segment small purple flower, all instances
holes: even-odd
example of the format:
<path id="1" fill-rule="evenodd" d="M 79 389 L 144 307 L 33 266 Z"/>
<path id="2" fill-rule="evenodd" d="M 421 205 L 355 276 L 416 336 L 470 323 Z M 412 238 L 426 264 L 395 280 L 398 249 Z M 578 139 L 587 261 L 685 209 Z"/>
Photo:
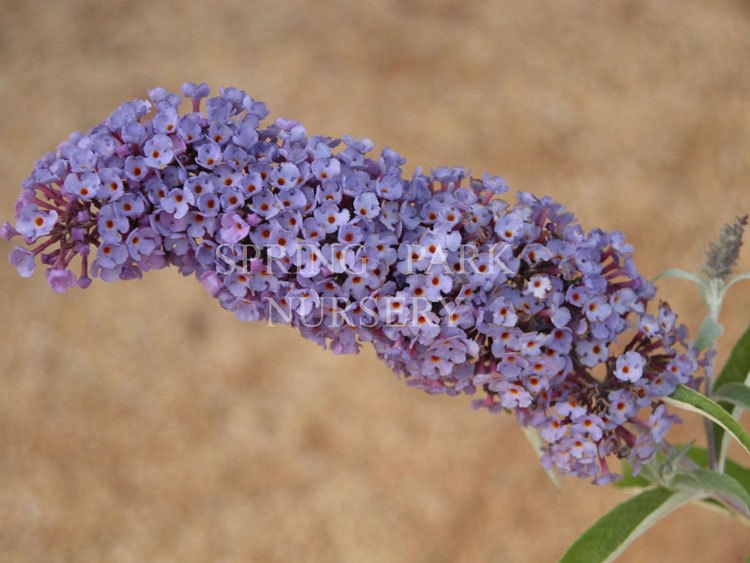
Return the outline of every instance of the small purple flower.
<path id="1" fill-rule="evenodd" d="M 156 132 L 168 135 L 175 133 L 177 131 L 179 116 L 176 110 L 172 107 L 164 107 L 154 116 L 153 123 L 153 127 Z"/>
<path id="2" fill-rule="evenodd" d="M 148 173 L 148 167 L 144 158 L 140 156 L 129 156 L 125 159 L 124 168 L 125 175 L 131 180 L 138 181 L 142 180 Z"/>
<path id="3" fill-rule="evenodd" d="M 211 122 L 226 122 L 230 117 L 233 110 L 231 102 L 221 97 L 215 97 L 207 99 L 206 103 L 206 111 L 208 118 Z"/>
<path id="4" fill-rule="evenodd" d="M 632 394 L 627 389 L 619 389 L 608 394 L 608 400 L 610 404 L 609 411 L 610 416 L 616 423 L 621 424 L 625 422 L 629 418 L 635 414 L 635 406 Z"/>
<path id="5" fill-rule="evenodd" d="M 114 201 L 123 195 L 124 189 L 122 179 L 114 169 L 110 168 L 103 168 L 98 171 L 98 174 L 101 184 L 100 188 L 97 194 L 98 198 L 103 200 Z"/>
<path id="6" fill-rule="evenodd" d="M 502 298 L 498 298 L 490 305 L 489 310 L 492 314 L 492 322 L 496 325 L 511 327 L 515 326 L 518 320 L 518 317 L 514 306 L 506 300 Z"/>
<path id="7" fill-rule="evenodd" d="M 30 204 L 23 207 L 16 221 L 16 230 L 22 236 L 28 239 L 36 239 L 50 233 L 58 220 L 58 212 L 51 210 L 46 212 L 40 210 L 36 205 Z"/>
<path id="8" fill-rule="evenodd" d="M 257 214 L 266 219 L 270 219 L 280 212 L 280 207 L 278 199 L 271 190 L 265 188 L 262 192 L 254 196 L 251 201 L 252 201 L 251 209 Z"/>
<path id="9" fill-rule="evenodd" d="M 523 408 L 530 405 L 532 399 L 527 390 L 515 384 L 504 382 L 497 387 L 497 390 L 501 399 L 501 403 L 504 408 L 515 408 L 519 407 Z"/>
<path id="10" fill-rule="evenodd" d="M 91 172 L 82 174 L 80 178 L 75 174 L 69 174 L 66 178 L 64 184 L 64 190 L 68 193 L 86 201 L 90 201 L 96 197 L 101 182 L 97 174 Z"/>
<path id="11" fill-rule="evenodd" d="M 550 420 L 543 425 L 540 432 L 543 439 L 548 442 L 553 443 L 558 441 L 565 435 L 567 428 L 558 418 L 551 417 Z"/>
<path id="12" fill-rule="evenodd" d="M 592 368 L 599 364 L 604 362 L 609 356 L 609 350 L 606 342 L 598 339 L 592 339 L 591 341 L 587 340 L 579 340 L 575 345 L 578 356 L 582 365 Z"/>
<path id="13" fill-rule="evenodd" d="M 122 244 L 112 243 L 103 243 L 98 250 L 96 259 L 101 268 L 112 269 L 123 264 L 126 260 L 128 256 L 128 251 L 126 246 Z"/>
<path id="14" fill-rule="evenodd" d="M 546 246 L 536 243 L 532 243 L 525 246 L 521 255 L 522 259 L 530 265 L 535 265 L 541 262 L 547 261 L 552 258 L 552 253 Z"/>
<path id="15" fill-rule="evenodd" d="M 495 224 L 494 230 L 501 239 L 510 242 L 514 242 L 519 238 L 523 231 L 525 224 L 521 217 L 515 214 L 509 214 L 500 218 Z"/>
<path id="16" fill-rule="evenodd" d="M 195 142 L 202 138 L 203 131 L 199 119 L 193 115 L 186 115 L 181 118 L 179 122 L 177 133 L 187 145 Z"/>
<path id="17" fill-rule="evenodd" d="M 76 277 L 70 270 L 51 268 L 46 271 L 46 274 L 48 285 L 56 292 L 61 293 L 76 285 Z"/>
<path id="18" fill-rule="evenodd" d="M 221 229 L 220 233 L 223 240 L 229 243 L 238 243 L 249 234 L 249 227 L 248 225 L 241 216 L 235 213 L 226 213 L 221 220 Z"/>
<path id="19" fill-rule="evenodd" d="M 232 135 L 232 128 L 224 124 L 215 122 L 210 124 L 207 136 L 212 142 L 220 146 L 224 146 L 231 137 Z"/>
<path id="20" fill-rule="evenodd" d="M 530 278 L 525 292 L 531 294 L 537 299 L 543 299 L 552 288 L 552 285 L 549 277 L 545 275 L 535 275 Z"/>
<path id="21" fill-rule="evenodd" d="M 72 172 L 81 174 L 93 171 L 96 165 L 96 155 L 92 150 L 77 148 L 72 150 L 69 157 L 70 168 Z"/>
<path id="22" fill-rule="evenodd" d="M 188 178 L 185 184 L 185 188 L 191 192 L 196 200 L 204 194 L 214 192 L 214 187 L 211 175 L 206 173 L 200 173 L 196 175 Z"/>
<path id="23" fill-rule="evenodd" d="M 180 219 L 187 215 L 191 205 L 194 204 L 194 199 L 192 194 L 190 191 L 179 188 L 171 189 L 165 197 L 161 198 L 160 203 L 165 212 L 173 214 L 175 219 Z"/>
<path id="24" fill-rule="evenodd" d="M 340 243 L 347 245 L 357 245 L 361 243 L 365 234 L 362 228 L 357 224 L 351 222 L 342 226 L 338 231 L 338 239 Z"/>
<path id="25" fill-rule="evenodd" d="M 609 305 L 608 300 L 605 296 L 595 296 L 588 299 L 583 308 L 584 313 L 589 320 L 596 321 L 604 321 L 612 312 L 612 307 Z"/>
<path id="26" fill-rule="evenodd" d="M 177 108 L 181 101 L 179 96 L 161 87 L 156 87 L 148 91 L 148 94 L 156 107 L 161 110 L 168 110 Z"/>
<path id="27" fill-rule="evenodd" d="M 270 183 L 279 190 L 287 190 L 297 185 L 301 176 L 298 167 L 292 163 L 287 162 L 280 164 L 278 170 L 271 174 Z"/>
<path id="28" fill-rule="evenodd" d="M 258 133 L 253 121 L 247 120 L 240 125 L 236 130 L 231 140 L 238 146 L 242 148 L 249 149 L 259 141 Z"/>
<path id="29" fill-rule="evenodd" d="M 219 197 L 213 193 L 205 193 L 197 199 L 197 206 L 201 213 L 207 216 L 215 216 L 221 211 L 221 202 Z"/>
<path id="30" fill-rule="evenodd" d="M 624 381 L 635 382 L 639 380 L 643 374 L 644 366 L 644 360 L 640 353 L 629 351 L 617 358 L 616 362 L 615 375 L 619 380 Z"/>
<path id="31" fill-rule="evenodd" d="M 377 217 L 380 211 L 380 205 L 376 196 L 376 195 L 370 192 L 359 194 L 355 199 L 353 205 L 355 214 L 368 219 L 373 219 Z"/>
<path id="32" fill-rule="evenodd" d="M 268 255 L 274 258 L 282 258 L 286 256 L 293 256 L 297 248 L 297 240 L 293 233 L 284 229 L 276 228 L 270 238 L 270 244 L 268 248 Z"/>
<path id="33" fill-rule="evenodd" d="M 116 211 L 119 215 L 130 218 L 135 218 L 141 216 L 145 209 L 145 205 L 143 199 L 134 193 L 127 193 L 114 203 Z"/>
<path id="34" fill-rule="evenodd" d="M 568 417 L 572 420 L 586 415 L 587 411 L 586 407 L 578 401 L 576 397 L 569 397 L 567 400 L 556 403 L 555 408 L 558 413 L 564 417 Z"/>
<path id="35" fill-rule="evenodd" d="M 220 198 L 222 207 L 226 211 L 232 211 L 244 205 L 245 199 L 241 191 L 235 187 L 224 191 Z"/>
<path id="36" fill-rule="evenodd" d="M 317 178 L 322 181 L 326 181 L 338 177 L 341 172 L 341 168 L 339 160 L 335 158 L 326 158 L 324 159 L 317 159 L 312 162 L 312 172 L 315 176 Z"/>
<path id="37" fill-rule="evenodd" d="M 123 126 L 120 131 L 120 135 L 123 141 L 139 145 L 143 142 L 147 135 L 146 129 L 138 122 L 130 122 Z"/>
<path id="38" fill-rule="evenodd" d="M 130 256 L 137 261 L 141 260 L 142 256 L 146 256 L 150 255 L 156 250 L 157 246 L 160 242 L 160 238 L 151 228 L 140 228 L 132 231 L 127 238 L 125 245 Z"/>
<path id="39" fill-rule="evenodd" d="M 250 172 L 240 180 L 240 188 L 244 193 L 246 197 L 251 197 L 261 192 L 264 186 L 264 182 L 261 176 L 258 172 Z"/>
<path id="40" fill-rule="evenodd" d="M 213 142 L 207 142 L 197 147 L 197 154 L 195 158 L 196 162 L 206 169 L 212 170 L 222 162 L 222 154 L 221 147 L 217 144 Z"/>
<path id="41" fill-rule="evenodd" d="M 566 300 L 572 305 L 576 307 L 582 308 L 584 304 L 588 297 L 588 293 L 583 287 L 579 286 L 571 285 L 568 289 L 566 293 Z"/>
<path id="42" fill-rule="evenodd" d="M 213 237 L 217 227 L 217 218 L 207 216 L 197 211 L 190 211 L 184 219 L 188 222 L 186 232 L 187 236 L 196 239 L 204 237 Z M 210 241 L 200 241 L 203 242 L 212 242 Z"/>
<path id="43" fill-rule="evenodd" d="M 199 109 L 200 100 L 210 95 L 210 86 L 206 83 L 200 83 L 198 84 L 190 82 L 186 82 L 181 86 L 181 91 L 184 96 L 191 99 L 194 105 L 193 110 L 197 112 Z"/>
<path id="44" fill-rule="evenodd" d="M 143 148 L 143 152 L 145 159 L 145 163 L 152 168 L 161 169 L 168 165 L 174 159 L 174 154 L 172 148 L 172 141 L 166 134 L 157 134 L 146 142 Z"/>
<path id="45" fill-rule="evenodd" d="M 0 225 L 0 240 L 10 241 L 13 237 L 19 235 L 18 231 L 14 228 L 7 222 Z"/>
<path id="46" fill-rule="evenodd" d="M 26 249 L 20 247 L 16 247 L 11 252 L 9 258 L 10 264 L 16 267 L 20 276 L 26 278 L 30 277 L 35 272 L 35 264 L 34 255 Z"/>
<path id="47" fill-rule="evenodd" d="M 648 314 L 644 314 L 638 318 L 638 325 L 639 331 L 643 333 L 648 337 L 654 337 L 658 335 L 660 330 L 659 324 L 656 318 L 652 315 Z"/>
<path id="48" fill-rule="evenodd" d="M 453 287 L 453 279 L 451 276 L 436 272 L 425 276 L 424 283 L 426 290 L 425 297 L 431 301 L 440 301 L 441 295 L 450 293 Z"/>
<path id="49" fill-rule="evenodd" d="M 386 200 L 393 201 L 398 201 L 403 195 L 403 187 L 401 179 L 397 176 L 393 175 L 388 175 L 377 180 L 376 187 L 376 191 L 379 196 Z"/>
<path id="50" fill-rule="evenodd" d="M 651 436 L 657 444 L 662 443 L 665 435 L 671 427 L 673 423 L 677 423 L 681 422 L 680 418 L 675 415 L 669 415 L 664 404 L 659 404 L 649 418 L 649 424 Z"/>
<path id="51" fill-rule="evenodd" d="M 507 192 L 510 188 L 501 176 L 492 176 L 485 172 L 482 178 L 482 185 L 483 189 L 492 194 L 499 194 Z"/>
<path id="52" fill-rule="evenodd" d="M 600 417 L 593 415 L 587 415 L 574 419 L 570 430 L 575 434 L 586 436 L 596 442 L 598 442 L 603 437 L 603 428 L 604 424 Z"/>
<path id="53" fill-rule="evenodd" d="M 323 230 L 327 233 L 335 232 L 340 227 L 348 222 L 350 215 L 349 211 L 346 209 L 340 209 L 334 204 L 324 204 L 314 210 L 314 216 Z"/>
<path id="54" fill-rule="evenodd" d="M 595 458 L 597 451 L 596 445 L 592 441 L 580 438 L 572 438 L 569 443 L 570 447 L 570 452 L 572 456 L 580 461 L 586 461 L 590 462 Z"/>
<path id="55" fill-rule="evenodd" d="M 130 223 L 126 217 L 117 215 L 113 207 L 109 206 L 104 206 L 99 216 L 97 223 L 99 233 L 103 242 L 112 242 L 117 243 L 121 242 L 123 234 L 128 232 L 130 228 Z"/>

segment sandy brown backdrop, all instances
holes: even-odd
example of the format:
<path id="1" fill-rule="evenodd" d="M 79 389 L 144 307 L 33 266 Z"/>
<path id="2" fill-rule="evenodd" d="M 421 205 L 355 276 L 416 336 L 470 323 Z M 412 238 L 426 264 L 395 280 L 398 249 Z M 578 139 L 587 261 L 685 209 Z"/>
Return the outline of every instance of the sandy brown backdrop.
<path id="1" fill-rule="evenodd" d="M 627 495 L 569 479 L 561 492 L 551 487 L 512 418 L 472 412 L 466 399 L 433 398 L 403 386 L 370 354 L 334 357 L 283 328 L 244 325 L 220 309 L 195 282 L 163 270 L 139 282 L 105 284 L 59 296 L 47 291 L 42 275 L 21 281 L 7 264 L 0 268 L 0 561 L 106 561 L 553 562 L 580 532 Z M 184 79 L 237 86 L 268 102 L 273 114 L 302 120 L 313 133 L 365 136 L 398 149 L 415 165 L 457 164 L 503 174 L 514 188 L 552 195 L 576 212 L 584 226 L 623 230 L 636 246 L 637 265 L 649 276 L 667 266 L 698 268 L 703 246 L 733 214 L 750 210 L 750 4 L 746 1 L 491 2 L 439 0 L 278 2 L 10 1 L 0 1 L 0 218 L 8 220 L 19 186 L 35 160 L 73 130 L 94 125 L 119 103 L 159 84 L 176 90 Z M 719 515 L 689 507 L 655 528 L 636 544 L 623 561 L 736 562 L 750 550 L 750 529 Z M 699 298 L 679 281 L 665 281 L 661 291 L 694 331 L 702 313 Z M 750 286 L 735 289 L 725 316 L 729 341 L 750 321 Z M 690 418 L 677 437 L 699 426 Z M 11 246 L 2 242 L 3 264 Z"/>

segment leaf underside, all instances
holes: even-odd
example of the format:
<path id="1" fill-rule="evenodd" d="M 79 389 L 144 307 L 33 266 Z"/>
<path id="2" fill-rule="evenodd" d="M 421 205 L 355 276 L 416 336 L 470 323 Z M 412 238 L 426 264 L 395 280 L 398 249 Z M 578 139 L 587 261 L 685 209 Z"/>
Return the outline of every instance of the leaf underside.
<path id="1" fill-rule="evenodd" d="M 689 411 L 696 412 L 718 424 L 731 434 L 750 455 L 750 436 L 731 414 L 719 405 L 704 395 L 683 385 L 679 385 L 670 397 L 666 397 L 664 400 L 669 403 Z"/>

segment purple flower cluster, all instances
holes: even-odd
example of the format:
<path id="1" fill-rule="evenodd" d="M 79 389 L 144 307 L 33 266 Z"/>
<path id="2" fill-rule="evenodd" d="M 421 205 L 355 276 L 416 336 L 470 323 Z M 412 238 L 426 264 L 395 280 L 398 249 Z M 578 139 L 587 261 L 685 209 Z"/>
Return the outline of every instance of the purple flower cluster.
<path id="1" fill-rule="evenodd" d="M 185 275 L 194 274 L 221 305 L 243 320 L 285 322 L 335 353 L 354 353 L 368 341 L 387 365 L 409 383 L 431 393 L 482 394 L 474 406 L 514 412 L 521 424 L 537 428 L 545 442 L 543 465 L 603 483 L 614 478 L 605 459 L 613 455 L 638 465 L 651 459 L 675 417 L 668 414 L 660 399 L 681 383 L 693 384 L 701 361 L 669 307 L 661 303 L 653 315 L 645 310 L 655 291 L 636 271 L 621 233 L 586 232 L 553 200 L 519 192 L 514 206 L 495 196 L 509 189 L 500 177 L 471 178 L 462 167 L 445 167 L 404 177 L 404 159 L 390 148 L 373 157 L 371 140 L 309 136 L 301 123 L 281 119 L 263 126 L 267 106 L 230 87 L 200 105 L 210 95 L 208 85 L 187 83 L 181 89 L 192 111 L 180 114 L 181 97 L 160 88 L 149 91 L 150 99 L 127 102 L 86 134 L 76 133 L 37 163 L 16 205 L 16 225 L 0 227 L 1 238 L 22 237 L 31 248 L 15 248 L 9 258 L 23 276 L 32 275 L 37 259 L 46 266 L 49 285 L 60 292 L 76 284 L 86 288 L 96 276 L 106 281 L 140 278 L 143 271 L 174 265 Z"/>

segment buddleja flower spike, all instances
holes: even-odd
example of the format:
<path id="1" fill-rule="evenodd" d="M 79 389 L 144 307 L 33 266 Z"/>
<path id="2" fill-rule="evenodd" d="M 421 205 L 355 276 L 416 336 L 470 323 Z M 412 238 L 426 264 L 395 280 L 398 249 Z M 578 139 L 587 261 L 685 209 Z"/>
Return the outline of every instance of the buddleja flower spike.
<path id="1" fill-rule="evenodd" d="M 89 286 L 93 277 L 108 281 L 140 278 L 145 271 L 170 266 L 197 278 L 219 303 L 242 320 L 284 322 L 335 353 L 356 353 L 362 343 L 371 343 L 382 360 L 409 384 L 431 393 L 475 395 L 474 407 L 514 412 L 520 424 L 538 429 L 544 442 L 542 464 L 604 484 L 616 477 L 606 462 L 613 455 L 638 466 L 651 460 L 676 417 L 668 414 L 661 400 L 680 384 L 695 385 L 701 359 L 666 303 L 653 305 L 655 289 L 637 272 L 622 234 L 595 229 L 586 233 L 556 201 L 519 192 L 513 205 L 497 197 L 509 189 L 499 176 L 472 177 L 461 167 L 444 167 L 403 176 L 404 159 L 391 148 L 374 155 L 371 140 L 310 136 L 299 122 L 280 119 L 266 124 L 267 107 L 236 88 L 226 88 L 200 106 L 209 93 L 208 85 L 187 83 L 182 88 L 191 110 L 180 115 L 181 97 L 160 88 L 149 91 L 150 100 L 128 101 L 86 134 L 76 133 L 36 164 L 17 203 L 15 225 L 2 227 L 3 238 L 22 238 L 29 248 L 17 247 L 10 256 L 22 277 L 33 274 L 37 262 L 45 264 L 49 285 L 56 291 Z"/>

